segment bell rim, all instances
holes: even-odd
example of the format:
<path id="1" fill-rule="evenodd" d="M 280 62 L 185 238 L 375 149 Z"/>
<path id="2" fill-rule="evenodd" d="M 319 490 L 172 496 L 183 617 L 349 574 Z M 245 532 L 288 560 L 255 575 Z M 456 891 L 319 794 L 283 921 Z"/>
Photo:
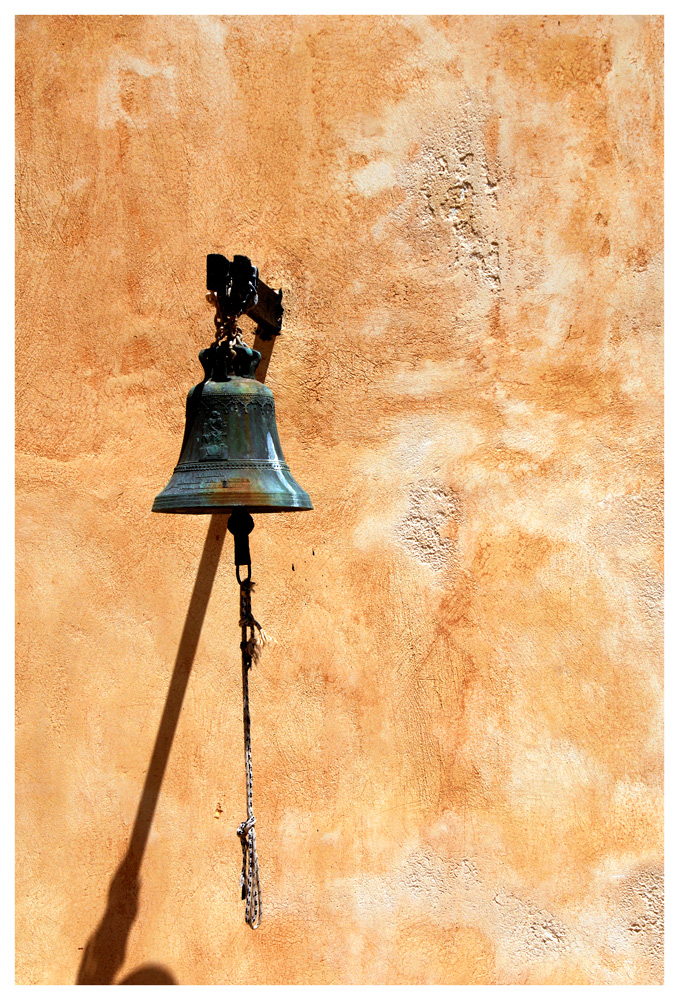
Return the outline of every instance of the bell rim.
<path id="1" fill-rule="evenodd" d="M 309 498 L 308 503 L 303 502 L 294 506 L 288 504 L 279 506 L 269 504 L 269 505 L 241 503 L 232 503 L 220 505 L 212 503 L 203 505 L 190 504 L 192 505 L 180 504 L 170 506 L 158 505 L 155 501 L 151 509 L 151 513 L 172 514 L 210 514 L 225 513 L 235 510 L 244 510 L 254 513 L 276 513 L 309 511 L 314 509 Z"/>
<path id="2" fill-rule="evenodd" d="M 272 507 L 242 506 L 233 505 L 229 507 L 201 507 L 162 509 L 152 508 L 152 513 L 183 515 L 203 515 L 226 514 L 235 510 L 243 510 L 253 514 L 306 512 L 314 509 L 313 506 L 309 507 Z"/>

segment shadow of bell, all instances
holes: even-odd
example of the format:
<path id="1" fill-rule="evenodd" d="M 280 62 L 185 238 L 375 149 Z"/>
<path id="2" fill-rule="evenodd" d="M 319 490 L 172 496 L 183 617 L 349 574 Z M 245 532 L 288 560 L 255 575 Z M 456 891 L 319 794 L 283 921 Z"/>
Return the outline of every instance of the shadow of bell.
<path id="1" fill-rule="evenodd" d="M 162 966 L 150 964 L 141 966 L 119 982 L 119 985 L 178 985 L 172 976 L 167 969 Z"/>

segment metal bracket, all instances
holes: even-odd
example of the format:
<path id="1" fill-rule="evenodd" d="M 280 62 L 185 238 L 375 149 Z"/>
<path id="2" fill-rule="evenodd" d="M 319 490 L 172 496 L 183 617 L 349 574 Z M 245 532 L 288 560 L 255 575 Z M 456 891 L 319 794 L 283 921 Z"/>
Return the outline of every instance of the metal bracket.
<path id="1" fill-rule="evenodd" d="M 245 314 L 257 323 L 254 347 L 262 356 L 254 378 L 264 383 L 275 340 L 281 331 L 283 314 L 282 289 L 277 292 L 264 283 L 259 277 L 258 270 L 246 256 L 235 255 L 232 262 L 220 254 L 207 254 L 207 290 L 216 294 L 219 311 L 223 317 L 235 317 Z"/>

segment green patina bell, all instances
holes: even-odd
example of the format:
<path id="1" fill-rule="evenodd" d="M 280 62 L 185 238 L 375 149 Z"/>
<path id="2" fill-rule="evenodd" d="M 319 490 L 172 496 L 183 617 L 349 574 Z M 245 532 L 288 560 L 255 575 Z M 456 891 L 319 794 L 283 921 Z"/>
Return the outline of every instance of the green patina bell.
<path id="1" fill-rule="evenodd" d="M 258 281 L 257 269 L 245 257 L 236 257 L 232 264 L 219 255 L 208 255 L 208 298 L 218 308 L 215 320 L 218 335 L 214 344 L 198 355 L 205 372 L 205 379 L 189 391 L 186 409 L 186 427 L 178 463 L 168 484 L 156 498 L 152 508 L 154 512 L 191 514 L 223 512 L 233 508 L 257 512 L 312 510 L 311 498 L 294 479 L 284 458 L 276 426 L 274 399 L 271 389 L 254 378 L 262 354 L 244 344 L 235 319 L 242 312 L 257 316 L 260 331 L 272 314 L 262 316 L 263 305 L 256 309 L 263 292 L 271 294 L 268 288 Z M 277 317 L 279 328 L 282 310 L 279 306 Z M 225 263 L 230 270 L 223 274 Z"/>
<path id="2" fill-rule="evenodd" d="M 152 508 L 154 512 L 193 514 L 223 512 L 227 509 L 244 508 L 252 512 L 312 510 L 311 498 L 294 479 L 284 458 L 276 426 L 274 399 L 271 389 L 249 376 L 231 375 L 223 381 L 208 377 L 189 391 L 187 402 L 185 434 L 178 463 L 168 484 L 156 498 Z"/>

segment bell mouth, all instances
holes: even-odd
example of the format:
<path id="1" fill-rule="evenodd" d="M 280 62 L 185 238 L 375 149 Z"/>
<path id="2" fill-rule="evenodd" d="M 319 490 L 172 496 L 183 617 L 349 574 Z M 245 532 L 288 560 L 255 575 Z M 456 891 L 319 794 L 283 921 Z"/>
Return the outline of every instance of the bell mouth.
<path id="1" fill-rule="evenodd" d="M 305 503 L 300 496 L 300 502 L 294 506 L 290 505 L 289 495 L 279 506 L 275 503 L 263 505 L 261 497 L 253 499 L 252 503 L 236 503 L 232 501 L 224 504 L 211 503 L 207 501 L 203 504 L 186 505 L 185 501 L 177 501 L 173 502 L 171 498 L 157 498 L 152 507 L 152 512 L 182 514 L 224 514 L 236 510 L 246 510 L 252 513 L 275 513 L 314 510 L 310 500 Z"/>

